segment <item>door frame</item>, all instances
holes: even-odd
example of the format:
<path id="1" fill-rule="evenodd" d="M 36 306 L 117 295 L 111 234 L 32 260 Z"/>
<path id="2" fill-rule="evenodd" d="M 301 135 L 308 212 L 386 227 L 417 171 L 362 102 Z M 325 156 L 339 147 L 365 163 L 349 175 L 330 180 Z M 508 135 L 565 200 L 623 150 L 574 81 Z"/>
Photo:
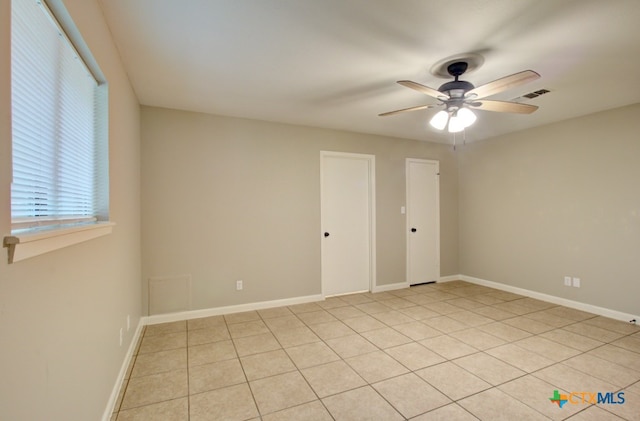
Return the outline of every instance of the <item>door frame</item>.
<path id="1" fill-rule="evenodd" d="M 368 161 L 368 171 L 369 227 L 369 292 L 373 291 L 376 285 L 376 203 L 375 194 L 376 190 L 375 177 L 375 155 L 320 150 L 320 234 L 321 244 L 320 269 L 321 291 L 322 297 L 325 298 L 325 288 L 322 270 L 322 251 L 323 247 L 322 242 L 324 238 L 322 234 L 326 231 L 323 222 L 322 208 L 324 187 L 323 160 L 330 157 L 341 158 L 362 159 Z"/>
<path id="2" fill-rule="evenodd" d="M 409 164 L 413 162 L 418 163 L 435 164 L 437 173 L 439 176 L 440 172 L 439 160 L 435 160 L 414 158 L 406 158 L 405 163 L 405 170 L 406 174 L 405 178 L 406 190 L 406 216 L 405 220 L 406 224 L 405 232 L 406 240 L 406 277 L 405 282 L 407 287 L 411 287 L 410 254 L 410 237 L 409 233 L 411 228 L 410 211 L 411 211 L 410 202 L 410 181 Z M 440 260 L 441 256 L 440 249 L 440 182 L 438 177 L 438 181 L 436 184 L 436 216 L 436 233 L 438 240 L 436 250 L 438 265 L 437 279 L 440 279 Z"/>

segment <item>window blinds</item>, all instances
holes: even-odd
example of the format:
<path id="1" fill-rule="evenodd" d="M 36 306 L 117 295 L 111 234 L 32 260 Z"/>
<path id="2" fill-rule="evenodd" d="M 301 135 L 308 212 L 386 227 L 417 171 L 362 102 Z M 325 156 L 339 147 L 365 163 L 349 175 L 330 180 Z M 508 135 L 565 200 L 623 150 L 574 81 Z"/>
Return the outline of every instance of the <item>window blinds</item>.
<path id="1" fill-rule="evenodd" d="M 12 5 L 12 36 L 11 40 L 12 76 L 12 132 L 13 176 L 11 192 L 13 225 L 28 222 L 36 226 L 68 220 L 82 220 L 96 216 L 100 211 L 96 206 L 99 184 L 96 167 L 99 163 L 96 127 L 101 123 L 96 120 L 99 94 L 98 84 L 46 6 L 37 0 L 13 0 Z"/>

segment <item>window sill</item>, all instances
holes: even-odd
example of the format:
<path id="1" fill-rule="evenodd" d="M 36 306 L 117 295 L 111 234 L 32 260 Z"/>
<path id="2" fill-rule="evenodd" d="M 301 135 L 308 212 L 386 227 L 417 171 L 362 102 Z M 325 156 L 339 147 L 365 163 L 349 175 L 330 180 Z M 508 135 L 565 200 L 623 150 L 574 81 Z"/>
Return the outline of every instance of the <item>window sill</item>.
<path id="1" fill-rule="evenodd" d="M 98 222 L 89 224 L 61 228 L 42 230 L 32 230 L 21 232 L 12 233 L 13 235 L 4 237 L 3 242 L 3 247 L 8 248 L 8 263 L 10 264 L 62 248 L 93 239 L 102 236 L 110 234 L 115 223 L 111 222 Z"/>

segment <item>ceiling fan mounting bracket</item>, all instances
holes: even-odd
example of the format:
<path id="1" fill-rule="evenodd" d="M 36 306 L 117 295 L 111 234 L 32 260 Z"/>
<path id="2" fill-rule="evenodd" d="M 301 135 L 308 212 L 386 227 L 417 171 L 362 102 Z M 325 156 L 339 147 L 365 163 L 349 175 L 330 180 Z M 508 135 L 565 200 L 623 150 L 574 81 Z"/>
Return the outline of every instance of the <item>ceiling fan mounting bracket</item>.
<path id="1" fill-rule="evenodd" d="M 471 73 L 481 67 L 484 62 L 484 57 L 477 53 L 463 53 L 444 58 L 433 65 L 430 69 L 430 73 L 435 76 L 440 78 L 447 79 L 454 75 L 449 71 L 449 67 L 458 63 L 466 63 L 467 67 L 459 74 L 466 73 Z"/>
<path id="2" fill-rule="evenodd" d="M 456 79 L 457 81 L 459 76 L 465 73 L 468 67 L 468 63 L 464 61 L 457 61 L 459 62 L 454 62 L 450 64 L 447 66 L 447 70 L 450 75 L 455 77 L 455 81 Z"/>

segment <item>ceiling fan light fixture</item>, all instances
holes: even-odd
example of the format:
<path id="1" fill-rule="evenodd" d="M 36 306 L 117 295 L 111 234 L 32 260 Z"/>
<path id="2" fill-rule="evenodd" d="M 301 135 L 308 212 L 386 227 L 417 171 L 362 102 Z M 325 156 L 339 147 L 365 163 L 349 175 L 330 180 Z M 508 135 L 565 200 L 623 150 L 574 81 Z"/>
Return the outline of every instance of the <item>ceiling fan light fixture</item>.
<path id="1" fill-rule="evenodd" d="M 465 128 L 470 126 L 475 122 L 477 118 L 476 116 L 470 109 L 466 108 L 462 108 L 457 111 L 457 116 L 461 121 L 463 125 Z"/>
<path id="2" fill-rule="evenodd" d="M 453 133 L 462 132 L 465 128 L 465 126 L 463 122 L 463 119 L 455 114 L 449 119 L 448 130 L 448 132 Z"/>
<path id="3" fill-rule="evenodd" d="M 443 130 L 446 126 L 449 119 L 449 115 L 447 111 L 443 110 L 441 110 L 432 117 L 430 121 L 430 125 L 436 129 L 439 130 Z"/>

